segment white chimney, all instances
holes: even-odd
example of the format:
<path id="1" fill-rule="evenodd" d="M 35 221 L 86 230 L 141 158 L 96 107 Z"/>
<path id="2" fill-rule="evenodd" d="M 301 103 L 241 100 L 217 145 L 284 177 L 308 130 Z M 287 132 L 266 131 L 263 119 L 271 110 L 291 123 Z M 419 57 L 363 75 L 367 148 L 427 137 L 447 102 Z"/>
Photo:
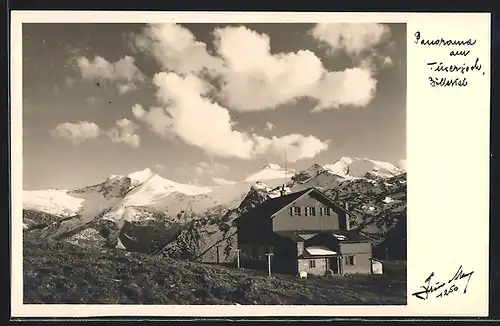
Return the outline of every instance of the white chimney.
<path id="1" fill-rule="evenodd" d="M 302 241 L 297 241 L 297 256 L 299 256 L 303 254 L 304 250 L 304 242 Z"/>

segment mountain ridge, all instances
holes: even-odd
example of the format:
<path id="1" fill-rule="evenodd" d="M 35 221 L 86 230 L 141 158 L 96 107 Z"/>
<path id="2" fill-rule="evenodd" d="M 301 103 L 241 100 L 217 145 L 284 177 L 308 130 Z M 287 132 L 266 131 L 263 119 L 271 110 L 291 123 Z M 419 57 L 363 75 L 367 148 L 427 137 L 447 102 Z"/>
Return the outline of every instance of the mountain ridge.
<path id="1" fill-rule="evenodd" d="M 406 192 L 403 200 L 390 198 L 373 199 L 387 190 L 393 179 L 403 175 L 406 183 L 406 173 L 389 163 L 365 159 L 341 158 L 333 166 L 313 164 L 308 168 L 291 174 L 290 169 L 286 171 L 277 164 L 268 164 L 254 174 L 265 171 L 270 179 L 265 183 L 260 180 L 254 182 L 242 181 L 237 184 L 218 187 L 209 187 L 186 185 L 161 177 L 150 169 L 144 169 L 124 175 L 111 175 L 99 184 L 72 190 L 25 191 L 23 227 L 26 232 L 36 232 L 49 239 L 64 239 L 72 243 L 80 243 L 85 246 L 109 246 L 134 251 L 161 252 L 165 255 L 187 259 L 197 259 L 204 255 L 213 261 L 214 253 L 208 253 L 218 242 L 223 248 L 223 259 L 234 259 L 235 238 L 230 236 L 235 232 L 234 219 L 241 213 L 270 198 L 280 196 L 283 190 L 288 193 L 311 187 L 318 187 L 334 198 L 357 204 L 356 196 L 364 200 L 364 205 L 358 205 L 362 216 L 353 221 L 353 225 L 373 231 L 374 237 L 383 237 L 393 227 L 388 218 L 378 216 L 385 208 L 369 210 L 371 206 L 384 207 L 403 205 L 406 210 Z M 356 171 L 359 175 L 352 175 L 351 166 L 360 161 L 363 166 Z M 288 180 L 281 179 L 283 175 L 289 176 Z M 40 206 L 35 203 L 42 198 Z M 226 193 L 218 193 L 222 188 Z"/>

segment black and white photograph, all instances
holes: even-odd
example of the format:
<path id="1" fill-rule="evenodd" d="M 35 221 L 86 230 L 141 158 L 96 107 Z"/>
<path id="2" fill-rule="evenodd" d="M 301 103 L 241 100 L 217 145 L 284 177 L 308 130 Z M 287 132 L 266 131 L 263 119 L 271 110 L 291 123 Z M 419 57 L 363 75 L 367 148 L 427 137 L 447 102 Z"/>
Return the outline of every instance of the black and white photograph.
<path id="1" fill-rule="evenodd" d="M 23 297 L 24 304 L 277 305 L 407 305 L 406 266 L 407 253 L 406 100 L 406 23 L 271 23 L 235 24 L 166 23 L 24 23 L 22 27 Z"/>

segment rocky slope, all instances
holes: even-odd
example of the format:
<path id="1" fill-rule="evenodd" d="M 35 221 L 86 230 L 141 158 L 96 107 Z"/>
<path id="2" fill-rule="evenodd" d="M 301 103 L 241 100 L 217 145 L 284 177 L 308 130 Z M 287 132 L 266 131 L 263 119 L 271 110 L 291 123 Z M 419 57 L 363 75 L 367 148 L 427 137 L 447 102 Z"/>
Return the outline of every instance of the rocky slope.
<path id="1" fill-rule="evenodd" d="M 245 212 L 265 201 L 280 195 L 281 187 L 271 188 L 260 182 L 252 186 L 237 208 L 229 210 L 224 214 L 212 214 L 193 221 L 186 226 L 161 252 L 165 256 L 182 259 L 195 260 L 206 262 L 233 262 L 236 256 L 236 252 L 237 246 L 235 234 L 236 230 L 235 223 L 235 219 Z M 290 192 L 291 189 L 285 188 L 285 191 Z"/>

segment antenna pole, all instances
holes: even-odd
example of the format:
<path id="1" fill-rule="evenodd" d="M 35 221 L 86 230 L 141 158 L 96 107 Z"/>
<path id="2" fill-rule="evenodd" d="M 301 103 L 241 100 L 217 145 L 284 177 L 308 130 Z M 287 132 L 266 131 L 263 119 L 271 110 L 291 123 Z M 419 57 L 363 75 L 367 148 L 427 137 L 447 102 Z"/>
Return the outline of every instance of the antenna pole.
<path id="1" fill-rule="evenodd" d="M 285 157 L 285 184 L 287 184 L 288 178 L 287 160 L 287 157 L 286 144 L 284 149 Z"/>

